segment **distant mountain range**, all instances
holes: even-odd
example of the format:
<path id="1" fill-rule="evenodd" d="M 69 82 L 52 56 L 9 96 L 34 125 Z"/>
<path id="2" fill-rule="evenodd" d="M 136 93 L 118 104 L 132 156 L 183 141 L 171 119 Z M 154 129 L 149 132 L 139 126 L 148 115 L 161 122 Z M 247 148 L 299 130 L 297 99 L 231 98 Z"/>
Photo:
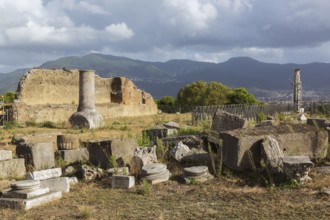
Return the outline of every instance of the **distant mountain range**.
<path id="1" fill-rule="evenodd" d="M 214 63 L 200 62 L 188 60 L 172 60 L 165 62 L 150 62 L 137 60 L 124 57 L 92 53 L 81 57 L 76 56 L 66 57 L 44 63 L 39 67 L 46 68 L 65 68 L 70 69 L 74 68 L 83 69 L 94 69 L 98 75 L 103 77 L 124 76 L 129 78 L 135 82 L 139 87 L 151 93 L 154 97 L 159 98 L 166 95 L 176 96 L 178 90 L 188 83 L 199 80 L 212 81 L 219 81 L 226 85 L 233 87 L 245 87 L 252 90 L 261 92 L 279 90 L 290 90 L 293 73 L 293 68 L 300 68 L 303 89 L 310 90 L 324 90 L 329 89 L 330 77 L 330 64 L 326 63 L 294 64 L 279 64 L 265 63 L 246 57 L 239 57 L 230 59 L 222 63 Z M 19 80 L 26 70 L 22 69 L 5 74 L 0 74 L 0 93 L 11 90 L 16 90 Z"/>

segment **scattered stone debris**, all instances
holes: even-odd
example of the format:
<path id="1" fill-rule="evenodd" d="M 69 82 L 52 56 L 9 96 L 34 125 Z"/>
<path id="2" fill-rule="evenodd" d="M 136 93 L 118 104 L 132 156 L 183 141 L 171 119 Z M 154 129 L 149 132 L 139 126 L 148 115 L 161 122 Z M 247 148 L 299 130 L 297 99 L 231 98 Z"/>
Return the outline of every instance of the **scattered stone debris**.
<path id="1" fill-rule="evenodd" d="M 87 181 L 99 180 L 102 179 L 103 176 L 105 176 L 103 169 L 95 167 L 87 166 L 89 165 L 84 164 L 79 167 L 78 174 L 78 178 L 79 176 L 82 180 Z"/>
<path id="2" fill-rule="evenodd" d="M 310 171 L 314 164 L 310 161 L 309 157 L 305 156 L 284 156 L 283 161 L 284 169 L 284 173 L 288 179 L 293 179 L 300 183 L 303 183 L 307 181 L 310 181 L 311 179 L 308 175 Z"/>
<path id="3" fill-rule="evenodd" d="M 182 135 L 178 136 L 162 138 L 162 140 L 165 146 L 166 146 L 170 149 L 168 150 L 172 149 L 176 146 L 177 146 L 179 142 L 181 142 L 185 145 L 186 145 L 191 149 L 195 148 L 198 149 L 202 149 L 207 150 L 207 136 L 205 135 Z"/>
<path id="4" fill-rule="evenodd" d="M 298 121 L 303 122 L 307 122 L 307 118 L 304 113 L 303 113 L 299 114 L 299 115 L 297 119 Z"/>
<path id="5" fill-rule="evenodd" d="M 111 168 L 107 170 L 107 172 L 110 176 L 119 175 L 128 175 L 129 173 L 129 168 L 127 167 L 119 167 L 115 168 Z"/>
<path id="6" fill-rule="evenodd" d="M 330 166 L 323 166 L 319 167 L 314 167 L 313 170 L 314 171 L 320 174 L 329 175 L 330 175 Z"/>
<path id="7" fill-rule="evenodd" d="M 155 163 L 157 163 L 156 146 L 152 146 L 154 147 L 141 148 L 139 147 L 135 149 L 134 154 L 131 161 L 131 170 L 132 174 L 136 175 L 136 176 L 141 174 L 142 168 L 144 166 L 148 164 Z"/>
<path id="8" fill-rule="evenodd" d="M 214 176 L 210 174 L 207 166 L 195 166 L 193 167 L 187 167 L 183 169 L 183 177 L 186 183 L 189 184 L 194 182 L 195 180 L 198 184 L 199 183 L 205 182 L 214 178 Z"/>
<path id="9" fill-rule="evenodd" d="M 157 163 L 153 163 L 155 164 L 149 164 L 142 167 L 141 177 L 146 180 L 150 182 L 151 184 L 155 184 L 168 181 L 171 175 L 165 164 Z"/>
<path id="10" fill-rule="evenodd" d="M 190 148 L 186 145 L 184 144 L 180 141 L 177 146 L 174 147 L 170 152 L 170 154 L 171 158 L 175 159 L 177 161 L 181 161 L 181 160 L 183 157 L 188 155 L 190 151 Z"/>

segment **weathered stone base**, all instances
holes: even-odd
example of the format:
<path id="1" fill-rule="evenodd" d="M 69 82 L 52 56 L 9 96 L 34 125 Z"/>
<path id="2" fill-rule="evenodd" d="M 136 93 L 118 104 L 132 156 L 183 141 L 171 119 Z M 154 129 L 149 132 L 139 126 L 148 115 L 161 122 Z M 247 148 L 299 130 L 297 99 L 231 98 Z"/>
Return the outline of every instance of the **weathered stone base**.
<path id="1" fill-rule="evenodd" d="M 69 119 L 71 125 L 75 128 L 87 128 L 91 129 L 93 128 L 97 128 L 101 126 L 103 120 L 102 115 L 94 111 L 84 111 L 80 112 L 77 112 L 72 115 Z"/>
<path id="2" fill-rule="evenodd" d="M 18 209 L 22 209 L 27 210 L 44 204 L 61 198 L 62 196 L 62 192 L 50 192 L 48 193 L 43 195 L 28 199 L 8 198 L 0 198 L 0 207 L 5 208 Z"/>
<path id="3" fill-rule="evenodd" d="M 132 188 L 135 184 L 135 177 L 133 176 L 116 176 L 116 175 L 111 177 L 111 187 L 117 189 L 127 189 Z"/>
<path id="4" fill-rule="evenodd" d="M 87 149 L 88 148 L 77 148 L 79 149 L 65 150 L 59 150 L 57 153 L 57 155 L 61 157 L 64 161 L 68 163 L 72 163 L 78 161 L 89 161 L 89 153 Z"/>
<path id="5" fill-rule="evenodd" d="M 10 178 L 17 177 L 24 177 L 26 173 L 25 163 L 24 159 L 14 159 L 10 160 L 0 161 L 0 178 L 6 179 L 7 178 L 12 177 Z"/>
<path id="6" fill-rule="evenodd" d="M 30 199 L 44 194 L 49 193 L 49 188 L 38 188 L 40 189 L 28 190 L 11 190 L 3 193 L 3 196 L 6 198 L 11 198 L 26 199 Z"/>
<path id="7" fill-rule="evenodd" d="M 41 188 L 45 188 L 48 187 L 51 191 L 55 191 L 66 192 L 66 193 L 70 191 L 70 181 L 68 177 L 57 177 L 59 178 L 55 178 L 43 180 L 39 181 L 41 182 L 40 185 Z"/>
<path id="8" fill-rule="evenodd" d="M 278 141 L 280 147 L 285 157 L 286 156 L 308 156 L 312 159 L 322 159 L 326 157 L 328 145 L 328 134 L 326 130 L 320 130 L 313 126 L 307 125 L 288 124 L 288 125 L 273 126 L 259 127 L 252 129 L 241 129 L 225 132 L 221 132 L 219 136 L 223 141 L 223 146 L 222 151 L 224 164 L 235 170 L 243 170 L 252 169 L 253 164 L 258 165 L 261 160 L 261 144 L 263 139 L 268 136 Z"/>

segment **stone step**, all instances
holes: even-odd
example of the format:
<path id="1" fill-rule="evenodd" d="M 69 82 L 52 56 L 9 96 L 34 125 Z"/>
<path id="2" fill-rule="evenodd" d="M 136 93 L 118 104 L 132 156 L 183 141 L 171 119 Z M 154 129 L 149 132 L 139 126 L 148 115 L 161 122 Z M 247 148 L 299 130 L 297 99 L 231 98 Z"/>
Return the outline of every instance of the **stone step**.
<path id="1" fill-rule="evenodd" d="M 8 198 L 13 198 L 28 199 L 49 193 L 49 188 L 38 188 L 40 189 L 30 190 L 11 190 L 3 193 L 3 197 Z"/>
<path id="2" fill-rule="evenodd" d="M 16 181 L 11 183 L 11 188 L 14 190 L 32 190 L 40 188 L 40 181 L 36 180 L 23 180 L 21 181 Z"/>
<path id="3" fill-rule="evenodd" d="M 61 168 L 52 168 L 54 169 L 49 169 L 45 170 L 37 171 L 30 173 L 26 174 L 26 179 L 29 180 L 43 180 L 53 178 L 60 177 L 62 175 L 62 171 Z"/>
<path id="4" fill-rule="evenodd" d="M 50 192 L 43 195 L 42 195 L 28 199 L 10 198 L 0 198 L 0 207 L 5 208 L 18 209 L 22 209 L 27 210 L 44 204 L 61 198 L 62 196 L 62 192 L 57 192 L 59 191 L 55 192 Z"/>

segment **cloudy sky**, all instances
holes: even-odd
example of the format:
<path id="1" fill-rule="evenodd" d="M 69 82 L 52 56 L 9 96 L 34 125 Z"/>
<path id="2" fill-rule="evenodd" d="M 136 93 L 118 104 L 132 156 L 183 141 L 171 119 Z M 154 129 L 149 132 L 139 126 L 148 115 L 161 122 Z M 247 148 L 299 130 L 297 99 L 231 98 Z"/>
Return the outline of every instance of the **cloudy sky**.
<path id="1" fill-rule="evenodd" d="M 93 52 L 124 56 L 150 61 L 165 61 L 171 59 L 188 59 L 212 62 L 223 62 L 232 57 L 247 56 L 266 62 L 287 63 L 330 62 L 330 24 L 329 20 L 330 0 L 151 0 L 0 0 L 0 72 L 8 72 L 18 68 L 38 66 L 46 61 L 69 55 L 84 55 Z"/>

